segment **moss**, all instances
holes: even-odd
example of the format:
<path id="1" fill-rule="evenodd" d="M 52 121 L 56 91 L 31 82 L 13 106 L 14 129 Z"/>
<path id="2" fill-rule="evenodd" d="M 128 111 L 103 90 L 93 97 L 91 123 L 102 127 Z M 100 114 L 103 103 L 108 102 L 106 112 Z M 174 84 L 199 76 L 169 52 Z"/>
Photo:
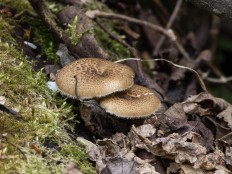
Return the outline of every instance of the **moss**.
<path id="1" fill-rule="evenodd" d="M 118 42 L 109 37 L 109 34 L 108 34 L 99 27 L 97 26 L 99 25 L 95 25 L 94 28 L 94 32 L 99 44 L 108 52 L 115 58 L 118 59 L 129 57 L 131 57 L 130 50 Z M 82 7 L 87 11 L 88 10 L 98 10 L 106 12 L 114 12 L 104 3 L 103 3 L 96 1 L 91 1 L 87 3 Z M 102 24 L 112 33 L 123 40 L 125 40 L 126 39 L 124 35 L 120 35 L 114 28 L 114 23 L 111 21 L 113 20 L 105 19 L 99 19 Z"/>
<path id="2" fill-rule="evenodd" d="M 14 40 L 11 35 L 12 34 L 10 34 L 13 28 L 11 25 L 9 25 L 0 15 L 0 32 L 1 30 L 0 34 L 0 38 L 3 42 L 7 41 L 9 43 L 13 43 L 14 41 Z"/>
<path id="3" fill-rule="evenodd" d="M 96 25 L 94 29 L 96 36 L 96 37 L 98 41 L 104 49 L 108 51 L 112 56 L 117 58 L 118 59 L 129 57 L 131 56 L 129 49 L 124 46 L 118 42 L 110 38 L 109 34 L 108 34 L 101 29 L 97 26 Z M 125 39 L 124 36 L 118 34 L 113 28 L 111 23 L 109 22 L 105 22 L 104 25 L 109 31 L 118 37 L 122 39 Z"/>
<path id="4" fill-rule="evenodd" d="M 89 158 L 85 157 L 84 148 L 83 149 L 79 147 L 78 147 L 75 145 L 64 145 L 62 148 L 61 153 L 62 155 L 67 157 L 68 158 L 72 158 L 76 164 L 77 164 L 79 168 L 78 169 L 82 171 L 84 173 L 89 174 L 93 174 L 97 172 L 94 170 L 93 170 L 92 166 L 88 164 L 88 159 Z M 79 146 L 81 146 L 80 144 Z"/>
<path id="5" fill-rule="evenodd" d="M 11 0 L 1 0 L 1 3 L 6 5 L 19 11 L 30 10 L 32 10 L 32 8 L 28 0 L 13 1 Z"/>
<path id="6" fill-rule="evenodd" d="M 1 158 L 0 165 L 0 173 L 8 173 L 12 172 L 27 173 L 61 173 L 65 165 L 69 161 L 75 161 L 80 169 L 94 171 L 94 169 L 88 161 L 83 159 L 87 158 L 82 147 L 79 146 L 75 141 L 71 140 L 64 127 L 69 127 L 68 129 L 72 130 L 72 127 L 67 120 L 73 120 L 72 107 L 66 103 L 64 99 L 58 97 L 49 90 L 46 84 L 46 78 L 42 71 L 34 72 L 31 67 L 31 63 L 23 56 L 21 52 L 17 50 L 12 46 L 6 43 L 0 42 L 0 96 L 3 96 L 7 99 L 5 105 L 18 111 L 19 111 L 23 118 L 24 119 L 18 120 L 12 115 L 0 112 L 0 137 L 1 141 L 0 146 L 0 154 Z M 82 153 L 67 154 L 74 152 L 66 150 L 65 156 L 61 150 L 64 145 L 67 150 L 70 145 L 74 149 Z M 39 150 L 34 149 L 31 145 L 35 143 Z M 58 148 L 53 147 L 55 143 Z M 47 148 L 47 146 L 51 146 L 51 148 Z M 79 162 L 81 160 L 83 164 Z"/>
<path id="7" fill-rule="evenodd" d="M 50 62 L 54 63 L 58 63 L 59 62 L 59 58 L 56 54 L 56 50 L 58 49 L 59 45 L 59 43 L 50 32 L 46 26 L 43 23 L 37 16 L 33 16 L 29 14 L 24 15 L 26 16 L 22 16 L 21 20 L 20 18 L 20 23 L 25 24 L 30 24 L 30 28 L 28 29 L 32 32 L 31 33 L 28 39 L 35 44 L 40 46 L 41 54 L 41 56 L 45 58 Z"/>
<path id="8" fill-rule="evenodd" d="M 46 174 L 57 173 L 61 173 L 62 168 L 59 166 L 58 166 L 51 168 L 47 162 L 46 163 L 45 159 L 40 156 L 32 154 L 27 154 L 27 159 L 19 162 L 23 164 L 21 164 L 20 167 L 16 167 L 20 173 L 21 174 Z"/>
<path id="9" fill-rule="evenodd" d="M 6 0 L 1 1 L 4 5 L 8 5 L 16 10 L 16 13 L 23 13 L 18 17 L 19 18 L 15 21 L 10 18 L 2 19 L 4 18 L 0 17 L 0 24 L 1 22 L 0 28 L 1 32 L 0 37 L 4 42 L 5 39 L 9 43 L 14 43 L 14 39 L 11 37 L 12 29 L 15 27 L 21 27 L 20 25 L 26 26 L 28 27 L 22 29 L 26 32 L 23 37 L 22 40 L 26 40 L 31 42 L 37 45 L 39 45 L 41 52 L 41 56 L 45 58 L 49 61 L 53 63 L 58 63 L 59 59 L 59 58 L 56 54 L 56 49 L 57 51 L 59 45 L 57 41 L 50 32 L 49 30 L 43 23 L 35 14 L 28 1 L 26 0 L 19 1 L 15 2 L 13 2 Z M 8 25 L 11 24 L 13 25 Z"/>
<path id="10" fill-rule="evenodd" d="M 76 15 L 72 23 L 73 24 L 68 24 L 67 29 L 64 31 L 69 35 L 69 39 L 70 39 L 72 44 L 75 45 L 77 45 L 80 41 L 80 40 L 84 34 L 92 32 L 90 29 L 89 31 L 89 29 L 82 32 L 77 32 L 78 19 L 78 15 L 77 17 Z"/>

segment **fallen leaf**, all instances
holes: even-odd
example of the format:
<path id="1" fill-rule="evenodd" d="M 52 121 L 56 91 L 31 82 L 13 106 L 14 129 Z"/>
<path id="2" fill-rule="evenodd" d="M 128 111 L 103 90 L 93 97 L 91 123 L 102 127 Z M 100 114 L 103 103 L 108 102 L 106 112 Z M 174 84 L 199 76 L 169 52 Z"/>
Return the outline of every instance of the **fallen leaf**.
<path id="1" fill-rule="evenodd" d="M 101 174 L 137 174 L 135 169 L 136 169 L 137 164 L 133 161 L 128 161 L 127 159 L 117 158 L 111 158 L 108 162 L 107 160 L 106 167 L 102 169 Z"/>
<path id="2" fill-rule="evenodd" d="M 232 128 L 232 106 L 228 106 L 228 107 L 217 115 L 217 117 L 223 119 L 226 123 L 227 121 L 227 124 L 231 130 Z"/>
<path id="3" fill-rule="evenodd" d="M 225 154 L 225 160 L 226 164 L 228 164 L 232 166 L 232 147 L 226 147 Z"/>
<path id="4" fill-rule="evenodd" d="M 215 174 L 231 174 L 232 172 L 227 169 L 223 166 L 219 165 L 220 166 L 216 166 Z"/>
<path id="5" fill-rule="evenodd" d="M 82 172 L 80 172 L 77 168 L 76 164 L 75 163 L 70 161 L 70 162 L 67 163 L 63 171 L 63 174 L 82 174 Z"/>

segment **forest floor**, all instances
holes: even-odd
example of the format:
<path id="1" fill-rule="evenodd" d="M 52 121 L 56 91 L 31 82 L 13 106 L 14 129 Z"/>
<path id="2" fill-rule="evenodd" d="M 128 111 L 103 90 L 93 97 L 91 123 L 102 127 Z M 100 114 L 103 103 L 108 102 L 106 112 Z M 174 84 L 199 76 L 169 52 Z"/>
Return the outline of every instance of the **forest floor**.
<path id="1" fill-rule="evenodd" d="M 182 0 L 176 0 L 171 2 L 167 0 L 133 1 L 110 1 L 74 0 L 50 1 L 25 0 L 17 1 L 1 0 L 0 6 L 0 173 L 40 174 L 59 173 L 67 174 L 94 173 L 108 174 L 113 173 L 123 174 L 190 173 L 221 173 L 226 174 L 232 173 L 232 150 L 231 146 L 232 112 L 232 86 L 230 82 L 232 76 L 230 55 L 232 54 L 231 24 L 224 21 Z M 161 104 L 154 114 L 144 115 L 118 117 L 99 106 L 104 98 L 85 101 L 67 97 L 50 89 L 47 82 L 55 80 L 56 73 L 63 67 L 60 58 L 70 58 L 72 55 L 74 59 L 85 58 L 100 58 L 129 66 L 136 73 L 132 83 L 147 87 L 159 100 Z M 147 102 L 143 102 L 140 107 L 146 106 Z M 129 111 L 133 108 L 126 105 Z"/>

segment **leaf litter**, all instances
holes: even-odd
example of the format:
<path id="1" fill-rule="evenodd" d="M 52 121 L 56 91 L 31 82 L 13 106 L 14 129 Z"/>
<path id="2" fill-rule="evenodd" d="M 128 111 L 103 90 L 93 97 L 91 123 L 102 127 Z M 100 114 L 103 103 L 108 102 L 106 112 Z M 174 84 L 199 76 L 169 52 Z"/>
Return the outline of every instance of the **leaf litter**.
<path id="1" fill-rule="evenodd" d="M 228 169 L 232 166 L 231 131 L 231 119 L 232 109 L 231 105 L 224 100 L 213 96 L 208 93 L 204 92 L 197 95 L 192 95 L 182 102 L 174 104 L 163 113 L 155 115 L 144 120 L 143 124 L 134 124 L 127 133 L 116 133 L 102 140 L 97 140 L 96 145 L 87 146 L 86 150 L 91 160 L 96 162 L 96 167 L 99 172 L 103 174 L 114 173 L 177 173 L 209 173 L 213 171 L 216 173 L 231 173 Z M 158 162 L 154 163 L 155 158 Z"/>

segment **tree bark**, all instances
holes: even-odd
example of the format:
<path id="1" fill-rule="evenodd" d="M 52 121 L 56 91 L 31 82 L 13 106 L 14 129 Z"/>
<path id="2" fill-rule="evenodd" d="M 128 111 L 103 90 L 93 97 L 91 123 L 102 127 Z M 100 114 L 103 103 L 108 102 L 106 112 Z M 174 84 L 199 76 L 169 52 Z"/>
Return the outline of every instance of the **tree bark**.
<path id="1" fill-rule="evenodd" d="M 186 0 L 186 2 L 189 2 L 196 6 L 205 10 L 212 14 L 214 14 L 218 16 L 223 19 L 232 21 L 232 1 L 230 0 Z"/>

